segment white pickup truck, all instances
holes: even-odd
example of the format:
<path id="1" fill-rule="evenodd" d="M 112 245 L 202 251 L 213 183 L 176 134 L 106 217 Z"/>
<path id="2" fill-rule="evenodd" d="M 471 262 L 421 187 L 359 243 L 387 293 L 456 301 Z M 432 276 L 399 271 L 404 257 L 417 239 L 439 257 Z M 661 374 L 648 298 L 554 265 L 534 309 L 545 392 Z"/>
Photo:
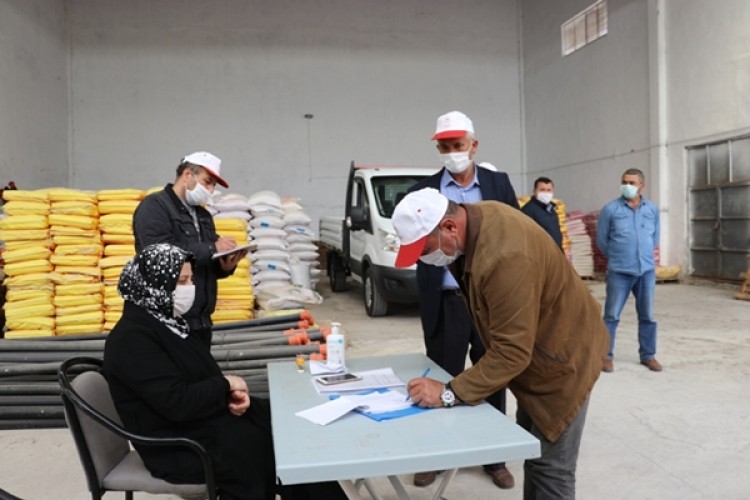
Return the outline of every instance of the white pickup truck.
<path id="1" fill-rule="evenodd" d="M 319 234 L 321 244 L 327 251 L 326 267 L 330 282 L 331 289 L 335 292 L 346 290 L 348 275 L 363 284 L 363 298 L 368 316 L 382 316 L 387 314 L 390 303 L 410 304 L 418 302 L 418 292 L 416 282 L 416 267 L 397 269 L 394 265 L 399 242 L 392 225 L 391 216 L 396 205 L 412 185 L 437 171 L 437 167 L 416 167 L 357 165 L 352 161 L 347 186 L 344 218 L 334 217 L 324 217 L 320 219 Z"/>

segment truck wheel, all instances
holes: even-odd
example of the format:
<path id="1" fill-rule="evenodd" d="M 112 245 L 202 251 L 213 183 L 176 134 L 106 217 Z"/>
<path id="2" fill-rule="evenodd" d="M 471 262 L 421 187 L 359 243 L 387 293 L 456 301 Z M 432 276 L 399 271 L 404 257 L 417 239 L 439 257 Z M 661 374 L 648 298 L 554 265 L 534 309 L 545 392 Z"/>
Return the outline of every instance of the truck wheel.
<path id="1" fill-rule="evenodd" d="M 380 293 L 372 278 L 370 269 L 369 267 L 365 269 L 363 277 L 363 291 L 365 307 L 368 316 L 375 317 L 387 315 L 388 303 Z"/>
<path id="2" fill-rule="evenodd" d="M 327 271 L 330 283 L 330 287 L 333 292 L 338 292 L 345 291 L 347 287 L 346 278 L 346 272 L 341 261 L 341 259 L 337 254 L 329 253 L 327 259 Z"/>

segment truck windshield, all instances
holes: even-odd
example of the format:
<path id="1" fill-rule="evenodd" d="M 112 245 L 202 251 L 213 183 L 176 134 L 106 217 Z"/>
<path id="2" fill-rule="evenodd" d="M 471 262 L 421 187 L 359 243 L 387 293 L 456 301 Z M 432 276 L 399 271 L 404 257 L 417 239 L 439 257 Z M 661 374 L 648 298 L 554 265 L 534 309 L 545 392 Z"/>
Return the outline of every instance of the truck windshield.
<path id="1" fill-rule="evenodd" d="M 374 192 L 377 208 L 381 217 L 389 219 L 391 218 L 394 208 L 407 192 L 409 188 L 427 176 L 394 176 L 390 177 L 373 177 L 371 181 Z"/>

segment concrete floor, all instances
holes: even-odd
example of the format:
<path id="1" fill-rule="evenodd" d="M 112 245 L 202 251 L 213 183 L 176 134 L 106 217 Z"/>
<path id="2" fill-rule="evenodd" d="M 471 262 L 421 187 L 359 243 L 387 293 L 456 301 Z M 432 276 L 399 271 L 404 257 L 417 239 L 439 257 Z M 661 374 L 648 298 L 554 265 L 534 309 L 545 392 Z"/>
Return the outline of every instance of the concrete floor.
<path id="1" fill-rule="evenodd" d="M 632 300 L 627 304 L 619 331 L 614 373 L 602 375 L 593 392 L 578 465 L 578 499 L 642 500 L 745 499 L 750 497 L 750 397 L 750 303 L 733 299 L 734 289 L 663 283 L 657 287 L 656 308 L 659 331 L 658 358 L 665 368 L 662 373 L 653 373 L 638 364 L 635 312 Z M 0 487 L 25 499 L 76 500 L 90 498 L 72 441 L 66 429 L 53 430 L 0 431 Z M 367 318 L 361 303 L 361 288 L 355 283 L 347 293 L 333 294 L 324 283 L 321 287 L 324 303 L 311 309 L 319 322 L 341 321 L 349 344 L 347 355 L 352 357 L 401 352 L 423 351 L 417 308 L 400 308 L 387 318 Z M 509 463 L 518 485 L 510 491 L 497 490 L 478 467 L 461 470 L 444 496 L 450 499 L 522 499 L 522 463 Z M 410 486 L 410 476 L 402 478 L 416 499 L 431 498 L 433 488 L 420 489 Z M 387 500 L 397 498 L 385 479 L 376 480 Z M 603 303 L 604 284 L 591 281 L 591 292 Z M 509 414 L 514 415 L 515 401 L 509 397 Z M 149 495 L 136 495 L 140 498 L 155 498 Z"/>

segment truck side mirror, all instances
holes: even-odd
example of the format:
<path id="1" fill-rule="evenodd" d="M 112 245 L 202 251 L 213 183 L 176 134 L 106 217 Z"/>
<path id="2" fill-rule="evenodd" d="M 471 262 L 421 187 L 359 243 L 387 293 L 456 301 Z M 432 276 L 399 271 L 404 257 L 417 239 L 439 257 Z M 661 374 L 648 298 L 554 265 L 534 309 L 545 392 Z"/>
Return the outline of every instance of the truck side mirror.
<path id="1" fill-rule="evenodd" d="M 347 225 L 349 229 L 353 231 L 369 229 L 370 226 L 367 213 L 363 207 L 351 207 L 349 216 L 347 219 Z"/>

